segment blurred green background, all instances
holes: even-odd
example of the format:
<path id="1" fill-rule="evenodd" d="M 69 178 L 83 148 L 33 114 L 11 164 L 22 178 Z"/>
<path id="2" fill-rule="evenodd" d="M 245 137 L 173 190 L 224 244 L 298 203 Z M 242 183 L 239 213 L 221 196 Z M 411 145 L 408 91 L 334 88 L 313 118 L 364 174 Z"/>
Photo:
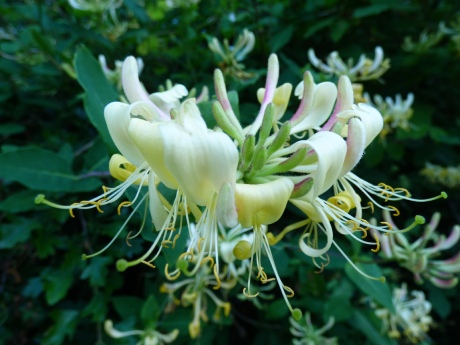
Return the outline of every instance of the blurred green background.
<path id="1" fill-rule="evenodd" d="M 177 343 L 230 344 L 240 341 L 247 344 L 278 344 L 290 339 L 287 308 L 277 299 L 262 300 L 262 309 L 238 298 L 239 287 L 226 297 L 232 304 L 231 316 L 203 324 L 202 337 L 191 342 L 187 328 L 192 313 L 191 309 L 179 307 L 172 313 L 162 312 L 166 305 L 166 296 L 158 291 L 165 273 L 145 266 L 132 268 L 123 273 L 116 271 L 115 262 L 118 257 L 135 257 L 149 244 L 135 241 L 130 248 L 121 240 L 102 255 L 87 261 L 81 261 L 81 254 L 97 251 L 107 243 L 126 218 L 116 215 L 115 208 L 107 208 L 102 215 L 94 211 L 75 212 L 77 218 L 71 218 L 68 212 L 34 204 L 34 197 L 40 193 L 64 205 L 100 194 L 100 186 L 116 183 L 108 173 L 108 159 L 116 150 L 105 142 L 94 125 L 95 117 L 102 109 L 91 95 L 102 94 L 101 103 L 117 100 L 116 86 L 104 79 L 96 59 L 103 53 L 110 69 L 129 55 L 142 58 L 144 63 L 141 79 L 149 92 L 157 91 L 168 79 L 199 91 L 205 84 L 213 95 L 213 69 L 223 68 L 229 90 L 237 90 L 242 124 L 249 124 L 257 112 L 256 90 L 262 86 L 269 53 L 278 53 L 281 71 L 279 84 L 289 82 L 296 86 L 305 70 L 311 70 L 317 81 L 332 79 L 312 67 L 306 54 L 311 47 L 322 61 L 331 51 L 338 51 L 341 57 L 357 59 L 363 52 L 372 59 L 376 45 L 382 47 L 392 67 L 378 80 L 363 82 L 366 93 L 387 96 L 414 94 L 413 113 L 409 128 L 394 128 L 386 136 L 375 139 L 355 172 L 372 183 L 384 182 L 410 190 L 415 198 L 427 198 L 446 190 L 450 198 L 432 203 L 399 203 L 401 226 L 417 213 L 429 218 L 435 210 L 442 213 L 440 232 L 448 235 L 452 226 L 460 222 L 460 173 L 455 170 L 460 164 L 460 4 L 456 1 L 341 1 L 337 0 L 283 1 L 136 1 L 80 1 L 90 6 L 75 10 L 68 1 L 2 1 L 0 7 L 0 344 L 136 344 L 136 337 L 114 340 L 103 332 L 103 321 L 110 318 L 122 329 L 141 329 L 151 322 L 165 332 L 179 327 Z M 390 344 L 394 342 L 382 334 L 361 292 L 343 271 L 345 261 L 336 253 L 331 253 L 331 265 L 321 274 L 315 274 L 315 266 L 287 241 L 277 255 L 283 270 L 283 278 L 296 292 L 295 302 L 322 326 L 332 314 L 337 322 L 328 335 L 338 337 L 340 344 Z M 447 344 L 457 329 L 460 316 L 459 288 L 441 290 L 427 283 L 416 287 L 410 273 L 392 264 L 381 269 L 394 281 L 407 281 L 410 286 L 425 291 L 433 306 L 435 325 L 429 334 L 433 344 Z M 245 28 L 253 32 L 256 39 L 255 47 L 242 62 L 246 77 L 234 72 L 207 47 L 213 36 L 232 43 Z M 453 183 L 446 184 L 447 175 L 421 174 L 427 163 L 451 168 Z M 452 31 L 436 37 L 441 22 Z M 343 246 L 353 259 L 354 248 L 344 239 Z M 59 174 L 63 179 L 50 179 L 44 171 Z M 279 226 L 299 217 L 291 213 Z M 142 221 L 140 217 L 129 225 L 135 230 Z M 370 253 L 365 257 L 379 263 L 379 257 Z M 297 102 L 293 97 L 288 112 L 292 113 Z M 422 32 L 430 36 L 419 42 Z M 451 250 L 452 255 L 460 250 L 458 245 Z M 278 298 L 278 289 L 269 293 Z"/>

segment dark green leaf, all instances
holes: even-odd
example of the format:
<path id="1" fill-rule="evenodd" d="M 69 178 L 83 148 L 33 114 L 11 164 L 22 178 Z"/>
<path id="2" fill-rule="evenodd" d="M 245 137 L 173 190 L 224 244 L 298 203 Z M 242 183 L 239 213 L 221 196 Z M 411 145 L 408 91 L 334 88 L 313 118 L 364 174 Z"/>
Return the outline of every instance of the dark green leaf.
<path id="1" fill-rule="evenodd" d="M 396 312 L 393 305 L 391 291 L 387 283 L 365 277 L 360 273 L 349 263 L 345 267 L 345 271 L 350 280 L 367 296 L 368 296 L 392 313 Z M 366 274 L 377 279 L 383 277 L 381 270 L 376 264 L 361 264 L 357 263 L 356 266 Z"/>
<path id="2" fill-rule="evenodd" d="M 75 68 L 77 73 L 77 77 L 79 82 L 86 92 L 84 100 L 86 112 L 91 122 L 100 133 L 104 141 L 112 151 L 117 151 L 107 127 L 104 116 L 104 109 L 110 102 L 117 101 L 118 95 L 103 73 L 101 68 L 98 62 L 86 47 L 80 47 L 77 51 L 75 62 Z"/>
<path id="3" fill-rule="evenodd" d="M 70 167 L 69 162 L 64 159 L 59 155 L 52 152 L 38 148 L 26 148 L 0 155 L 0 178 L 12 181 L 16 181 L 32 189 L 43 191 L 68 192 L 90 191 L 95 189 L 101 185 L 100 181 L 94 178 L 83 179 L 73 174 Z"/>

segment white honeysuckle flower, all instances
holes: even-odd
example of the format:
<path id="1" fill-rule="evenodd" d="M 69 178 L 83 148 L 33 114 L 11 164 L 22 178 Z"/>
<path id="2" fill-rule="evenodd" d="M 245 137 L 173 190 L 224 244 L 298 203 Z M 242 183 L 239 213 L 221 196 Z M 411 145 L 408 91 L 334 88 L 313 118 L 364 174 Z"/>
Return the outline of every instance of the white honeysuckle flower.
<path id="1" fill-rule="evenodd" d="M 288 293 L 291 298 L 294 290 L 283 284 L 279 276 L 273 256 L 271 252 L 269 239 L 267 236 L 267 226 L 279 220 L 283 214 L 292 192 L 294 188 L 294 184 L 288 177 L 281 177 L 277 179 L 263 184 L 250 185 L 248 184 L 237 184 L 235 196 L 239 222 L 245 228 L 253 228 L 253 243 L 243 240 L 239 241 L 235 246 L 233 250 L 235 257 L 241 260 L 250 258 L 250 269 L 252 272 L 254 259 L 256 263 L 257 275 L 263 285 L 276 279 L 284 299 L 291 313 L 296 320 L 300 319 L 301 315 L 301 310 L 292 308 L 288 300 Z M 261 264 L 261 257 L 263 250 L 267 256 L 275 274 L 275 278 L 268 278 Z M 243 294 L 247 297 L 256 297 L 258 294 L 251 294 L 251 274 L 248 278 L 247 288 L 243 288 Z"/>
<path id="2" fill-rule="evenodd" d="M 123 61 L 115 60 L 114 64 L 115 66 L 113 70 L 108 67 L 107 62 L 105 56 L 101 54 L 98 56 L 98 60 L 103 72 L 106 77 L 112 84 L 116 86 L 118 91 L 121 92 L 123 88 L 122 83 L 122 71 Z M 140 75 L 144 66 L 142 58 L 136 58 L 138 69 L 138 75 Z"/>
<path id="3" fill-rule="evenodd" d="M 201 206 L 205 206 L 213 196 L 218 193 L 224 184 L 230 183 L 233 190 L 236 180 L 236 169 L 238 161 L 238 151 L 229 137 L 221 132 L 214 132 L 207 129 L 206 124 L 202 118 L 198 108 L 193 100 L 187 100 L 182 104 L 174 123 L 167 126 L 160 126 L 159 130 L 164 144 L 165 163 L 180 185 L 186 197 L 192 202 Z"/>
<path id="4" fill-rule="evenodd" d="M 425 294 L 421 291 L 414 290 L 409 293 L 407 286 L 404 282 L 400 288 L 393 288 L 393 304 L 395 308 L 395 313 L 390 312 L 388 309 L 378 307 L 374 302 L 370 304 L 375 310 L 376 316 L 382 320 L 382 331 L 392 338 L 400 338 L 401 334 L 414 344 L 419 343 L 427 338 L 427 333 L 433 324 L 433 320 L 430 315 L 431 309 L 431 303 L 425 299 Z"/>
<path id="5" fill-rule="evenodd" d="M 317 84 L 314 83 L 313 78 L 310 72 L 305 72 L 303 81 L 297 85 L 294 94 L 300 98 L 301 100 L 299 107 L 290 120 L 292 125 L 291 134 L 293 134 L 317 128 L 323 124 L 330 117 L 337 95 L 337 88 L 332 82 L 324 82 Z"/>
<path id="6" fill-rule="evenodd" d="M 442 260 L 437 260 L 441 252 L 452 248 L 460 240 L 460 226 L 455 224 L 449 236 L 439 235 L 436 231 L 440 218 L 440 213 L 434 213 L 429 223 L 427 223 L 421 236 L 416 240 L 412 242 L 401 232 L 395 224 L 389 212 L 384 210 L 383 214 L 385 221 L 389 223 L 396 232 L 383 236 L 377 232 L 375 234 L 380 240 L 383 256 L 389 259 L 395 260 L 403 267 L 411 271 L 414 275 L 414 279 L 417 283 L 422 284 L 425 278 L 438 287 L 443 288 L 451 288 L 457 285 L 459 279 L 454 275 L 460 272 L 460 253 L 458 253 L 450 259 Z M 427 245 L 432 242 L 432 246 Z"/>
<path id="7" fill-rule="evenodd" d="M 272 102 L 275 107 L 275 121 L 278 121 L 284 114 L 287 108 L 292 90 L 292 84 L 286 83 L 276 88 L 273 98 Z M 265 88 L 260 88 L 257 92 L 257 96 L 259 103 L 262 103 L 265 93 Z"/>
<path id="8" fill-rule="evenodd" d="M 220 59 L 219 65 L 223 67 L 225 73 L 228 74 L 237 79 L 249 79 L 254 77 L 254 73 L 249 73 L 244 71 L 245 66 L 240 62 L 253 50 L 255 43 L 255 36 L 251 31 L 244 29 L 242 33 L 238 37 L 234 45 L 230 45 L 227 39 L 223 39 L 223 44 L 215 37 L 212 38 L 208 44 L 209 49 Z"/>
<path id="9" fill-rule="evenodd" d="M 123 0 L 68 0 L 69 5 L 73 8 L 78 10 L 94 12 L 102 12 L 110 10 L 114 10 L 118 8 L 123 4 Z"/>
<path id="10" fill-rule="evenodd" d="M 215 304 L 216 307 L 213 319 L 217 321 L 222 317 L 222 311 L 224 316 L 229 316 L 231 310 L 231 306 L 230 302 L 225 302 L 216 295 L 210 288 L 216 290 L 222 286 L 225 290 L 230 290 L 237 284 L 235 279 L 221 282 L 219 278 L 225 278 L 223 275 L 219 276 L 212 272 L 211 268 L 203 264 L 197 273 L 177 282 L 173 282 L 163 283 L 160 288 L 160 293 L 167 293 L 169 296 L 169 301 L 170 305 L 167 309 L 176 305 L 180 304 L 184 307 L 193 306 L 193 318 L 189 325 L 189 334 L 192 339 L 197 338 L 201 332 L 201 321 L 208 322 L 207 312 L 211 303 Z M 180 292 L 180 300 L 174 295 Z"/>
<path id="11" fill-rule="evenodd" d="M 107 334 L 111 337 L 117 339 L 133 336 L 137 336 L 141 338 L 137 345 L 160 345 L 172 343 L 174 341 L 175 341 L 179 333 L 178 329 L 175 329 L 169 333 L 165 334 L 159 332 L 153 329 L 139 330 L 124 331 L 120 331 L 114 328 L 112 320 L 106 320 L 104 323 L 104 328 Z"/>
<path id="12" fill-rule="evenodd" d="M 414 95 L 410 92 L 405 100 L 402 98 L 400 94 L 397 94 L 394 99 L 387 97 L 384 99 L 379 95 L 375 95 L 372 100 L 368 93 L 364 93 L 364 97 L 367 103 L 377 109 L 382 115 L 385 126 L 380 136 L 384 137 L 396 128 L 400 128 L 406 130 L 413 126 L 409 121 L 413 114 L 412 106 L 414 99 Z"/>
<path id="13" fill-rule="evenodd" d="M 308 57 L 313 66 L 325 73 L 334 74 L 338 76 L 347 75 L 353 82 L 366 80 L 377 79 L 389 69 L 389 59 L 384 59 L 383 49 L 380 47 L 376 47 L 374 61 L 367 58 L 365 54 L 361 55 L 355 66 L 353 59 L 349 58 L 346 64 L 336 51 L 330 53 L 326 59 L 327 64 L 324 63 L 316 57 L 314 50 L 310 48 L 308 51 Z"/>

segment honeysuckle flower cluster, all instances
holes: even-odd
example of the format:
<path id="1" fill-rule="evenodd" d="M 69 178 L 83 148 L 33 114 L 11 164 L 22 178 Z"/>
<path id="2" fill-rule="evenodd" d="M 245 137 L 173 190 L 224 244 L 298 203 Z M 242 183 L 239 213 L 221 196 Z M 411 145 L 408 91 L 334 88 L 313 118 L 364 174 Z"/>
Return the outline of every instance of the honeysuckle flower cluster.
<path id="1" fill-rule="evenodd" d="M 449 23 L 449 26 L 446 25 L 444 21 L 439 24 L 439 30 L 444 34 L 448 35 L 454 43 L 457 51 L 460 52 L 460 15 L 457 15 L 457 18 Z"/>
<path id="2" fill-rule="evenodd" d="M 117 339 L 134 336 L 140 337 L 140 341 L 135 344 L 138 345 L 162 345 L 171 343 L 176 340 L 177 336 L 179 335 L 179 331 L 176 329 L 167 334 L 160 333 L 154 329 L 138 330 L 124 331 L 120 331 L 114 328 L 112 320 L 106 320 L 104 323 L 104 328 L 107 334 L 111 337 Z"/>
<path id="3" fill-rule="evenodd" d="M 176 305 L 181 305 L 184 307 L 192 306 L 193 310 L 193 316 L 192 320 L 189 324 L 189 334 L 192 339 L 199 337 L 201 330 L 201 321 L 208 322 L 209 318 L 207 312 L 210 307 L 210 301 L 215 305 L 215 311 L 213 317 L 215 321 L 221 320 L 222 315 L 229 316 L 231 309 L 231 304 L 218 297 L 214 291 L 221 288 L 224 290 L 231 290 L 235 285 L 237 281 L 224 281 L 224 276 L 216 277 L 208 266 L 202 266 L 194 275 L 179 281 L 165 283 L 160 287 L 160 292 L 168 294 L 169 298 L 169 304 L 166 309 L 166 312 L 173 311 Z M 180 293 L 180 298 L 175 297 Z"/>
<path id="4" fill-rule="evenodd" d="M 390 67 L 390 59 L 384 59 L 383 49 L 380 47 L 375 47 L 375 56 L 373 60 L 369 59 L 364 53 L 360 56 L 356 65 L 351 57 L 345 63 L 337 51 L 332 52 L 326 57 L 326 64 L 316 57 L 314 50 L 310 48 L 308 52 L 308 57 L 312 65 L 322 72 L 340 77 L 340 76 L 345 75 L 353 82 L 377 79 L 381 77 Z"/>
<path id="5" fill-rule="evenodd" d="M 411 93 L 408 94 L 406 99 L 404 100 L 400 94 L 397 94 L 394 100 L 390 97 L 383 98 L 381 95 L 374 95 L 373 100 L 368 93 L 364 93 L 364 98 L 366 102 L 377 109 L 383 115 L 384 127 L 379 135 L 383 138 L 390 133 L 396 128 L 407 130 L 411 127 L 411 123 L 409 121 L 413 114 L 412 104 L 414 100 L 414 95 Z"/>
<path id="6" fill-rule="evenodd" d="M 453 288 L 458 282 L 458 278 L 454 275 L 460 272 L 460 251 L 453 258 L 442 260 L 437 259 L 442 251 L 449 250 L 457 244 L 460 238 L 460 225 L 455 225 L 452 229 L 450 235 L 447 237 L 436 232 L 440 219 L 440 213 L 434 213 L 429 223 L 426 224 L 422 235 L 412 242 L 402 233 L 398 232 L 398 229 L 388 211 L 383 211 L 384 220 L 396 231 L 384 236 L 375 231 L 375 234 L 379 239 L 381 247 L 381 254 L 388 259 L 396 260 L 401 266 L 409 270 L 414 274 L 414 278 L 416 282 L 421 284 L 424 278 L 440 288 Z"/>
<path id="7" fill-rule="evenodd" d="M 117 87 L 118 92 L 120 93 L 123 91 L 122 80 L 122 72 L 121 74 L 122 69 L 123 61 L 117 60 L 114 63 L 114 69 L 110 69 L 107 64 L 106 57 L 102 54 L 98 56 L 98 60 L 104 74 L 108 81 Z M 138 74 L 140 75 L 144 66 L 142 58 L 138 58 L 136 59 L 138 67 Z"/>
<path id="8" fill-rule="evenodd" d="M 156 237 L 144 254 L 133 260 L 119 259 L 116 265 L 119 272 L 141 263 L 154 268 L 156 260 L 162 251 L 175 248 L 180 237 L 186 236 L 186 244 L 175 265 L 166 264 L 163 268 L 168 280 L 178 282 L 165 284 L 163 289 L 173 297 L 175 291 L 184 287 L 187 303 L 194 306 L 194 317 L 189 329 L 192 337 L 198 336 L 203 307 L 201 302 L 206 294 L 220 307 L 224 304 L 209 289 L 229 288 L 235 281 L 244 279 L 243 295 L 250 299 L 258 296 L 261 287 L 275 281 L 294 319 L 299 320 L 302 315 L 300 310 L 291 306 L 289 299 L 295 291 L 283 283 L 270 248 L 297 229 L 298 248 L 322 270 L 329 260 L 327 253 L 332 246 L 336 247 L 359 272 L 371 279 L 384 279 L 366 275 L 347 257 L 335 240 L 338 235 L 346 235 L 371 247 L 374 252 L 380 249 L 379 235 L 370 236 L 369 229 L 386 233 L 406 231 L 423 222 L 419 216 L 406 230 L 395 230 L 390 222 L 372 224 L 363 217 L 363 210 L 378 207 L 389 212 L 400 213 L 393 203 L 398 200 L 427 201 L 445 197 L 444 193 L 437 197 L 424 200 L 412 199 L 409 191 L 382 183 L 373 185 L 351 172 L 359 162 L 366 148 L 379 134 L 383 127 L 383 119 L 379 111 L 365 103 L 355 104 L 353 88 L 349 77 L 342 75 L 336 85 L 330 82 L 315 83 L 310 72 L 305 73 L 295 92 L 299 97 L 298 106 L 289 119 L 284 118 L 293 86 L 287 83 L 278 87 L 279 65 L 277 55 L 269 56 L 266 86 L 257 92 L 260 108 L 252 124 L 242 127 L 229 100 L 223 74 L 219 69 L 215 71 L 214 78 L 216 99 L 211 106 L 217 125 L 213 130 L 208 128 L 197 105 L 200 98 L 186 98 L 188 91 L 183 85 L 175 85 L 166 91 L 148 94 L 139 80 L 139 68 L 134 57 L 128 57 L 122 65 L 122 83 L 126 101 L 107 104 L 104 114 L 109 132 L 120 153 L 112 156 L 109 168 L 111 175 L 121 182 L 117 187 L 103 187 L 102 195 L 67 206 L 53 204 L 41 195 L 35 201 L 61 208 L 71 210 L 94 208 L 101 212 L 104 205 L 118 201 L 118 214 L 125 207 L 132 207 L 133 211 L 108 245 L 99 252 L 82 256 L 87 259 L 101 253 L 114 242 L 138 208 L 144 206 L 150 212 Z M 376 60 L 371 64 L 364 58 L 353 73 L 363 80 L 381 72 L 386 61 L 378 49 Z M 304 213 L 305 219 L 273 232 L 272 227 L 283 215 L 289 202 Z M 120 200 L 131 185 L 138 191 L 130 202 Z M 274 276 L 268 276 L 262 256 L 267 257 Z M 147 230 L 141 228 L 132 238 Z"/>
<path id="9" fill-rule="evenodd" d="M 255 35 L 251 31 L 244 29 L 242 33 L 238 37 L 234 45 L 230 45 L 227 39 L 223 39 L 223 44 L 215 37 L 212 38 L 208 44 L 209 49 L 216 55 L 219 60 L 219 65 L 227 76 L 229 75 L 237 79 L 241 79 L 243 80 L 253 78 L 255 74 L 244 71 L 245 66 L 240 62 L 253 50 L 255 43 Z"/>
<path id="10" fill-rule="evenodd" d="M 418 53 L 422 53 L 426 52 L 440 42 L 444 35 L 444 33 L 440 30 L 433 33 L 428 33 L 427 31 L 423 31 L 419 36 L 418 41 L 413 41 L 412 37 L 408 36 L 405 37 L 402 45 L 402 49 L 407 52 Z"/>
<path id="11" fill-rule="evenodd" d="M 421 170 L 421 174 L 425 176 L 433 183 L 439 184 L 451 188 L 455 188 L 460 186 L 460 166 L 448 166 L 444 167 L 442 166 L 429 163 L 426 163 L 425 168 Z"/>
<path id="12" fill-rule="evenodd" d="M 120 36 L 128 29 L 128 23 L 123 21 L 120 22 L 115 11 L 123 5 L 123 0 L 68 0 L 69 5 L 74 9 L 87 12 L 90 15 L 88 25 L 90 27 L 95 28 L 108 38 L 112 40 L 116 40 Z"/>
<path id="13" fill-rule="evenodd" d="M 73 8 L 79 10 L 93 12 L 103 12 L 117 9 L 123 4 L 123 0 L 68 0 L 69 5 Z"/>
<path id="14" fill-rule="evenodd" d="M 395 308 L 395 313 L 391 313 L 388 309 L 383 308 L 379 308 L 374 304 L 370 304 L 375 310 L 376 316 L 382 320 L 382 331 L 392 338 L 400 338 L 401 334 L 414 344 L 416 344 L 425 339 L 429 330 L 433 323 L 433 319 L 430 315 L 431 309 L 431 303 L 425 299 L 425 294 L 421 291 L 414 290 L 409 293 L 406 284 L 402 284 L 401 288 L 395 288 L 393 291 L 393 304 Z"/>
<path id="15" fill-rule="evenodd" d="M 327 323 L 322 327 L 318 329 L 312 324 L 310 313 L 305 313 L 305 320 L 296 321 L 292 316 L 289 320 L 291 325 L 290 331 L 293 336 L 292 345 L 338 345 L 338 340 L 336 337 L 332 338 L 328 338 L 323 336 L 323 334 L 332 328 L 334 324 L 334 318 L 330 317 Z"/>

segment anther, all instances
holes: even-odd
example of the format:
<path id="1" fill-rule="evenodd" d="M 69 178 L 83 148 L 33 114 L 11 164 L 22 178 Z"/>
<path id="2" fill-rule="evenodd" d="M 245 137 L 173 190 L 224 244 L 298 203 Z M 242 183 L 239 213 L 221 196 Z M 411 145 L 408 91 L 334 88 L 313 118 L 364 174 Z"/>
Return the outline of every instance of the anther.
<path id="1" fill-rule="evenodd" d="M 247 287 L 243 288 L 243 293 L 246 297 L 250 298 L 254 298 L 258 296 L 259 294 L 259 292 L 258 292 L 254 294 L 250 294 L 246 292 L 246 288 Z"/>
<path id="2" fill-rule="evenodd" d="M 124 207 L 131 206 L 132 204 L 133 203 L 128 201 L 124 201 L 120 203 L 117 209 L 117 214 L 120 215 L 121 215 L 121 208 Z"/>
<path id="3" fill-rule="evenodd" d="M 149 262 L 145 261 L 142 261 L 140 262 L 154 269 L 156 268 L 154 265 Z"/>
<path id="4" fill-rule="evenodd" d="M 213 287 L 214 290 L 218 290 L 221 286 L 221 283 L 220 278 L 218 274 L 217 265 L 214 265 L 213 270 L 214 275 L 216 279 L 217 285 Z"/>
<path id="5" fill-rule="evenodd" d="M 393 228 L 391 224 L 387 222 L 384 221 L 380 222 L 380 223 L 387 226 L 389 230 L 393 230 Z"/>
<path id="6" fill-rule="evenodd" d="M 400 212 L 396 207 L 392 206 L 388 206 L 388 208 L 392 209 L 394 213 L 393 216 L 399 216 L 400 214 Z"/>
<path id="7" fill-rule="evenodd" d="M 374 238 L 376 241 L 376 247 L 375 249 L 371 249 L 372 252 L 378 252 L 380 249 L 380 245 L 379 238 L 375 235 L 377 234 L 373 233 Z"/>

